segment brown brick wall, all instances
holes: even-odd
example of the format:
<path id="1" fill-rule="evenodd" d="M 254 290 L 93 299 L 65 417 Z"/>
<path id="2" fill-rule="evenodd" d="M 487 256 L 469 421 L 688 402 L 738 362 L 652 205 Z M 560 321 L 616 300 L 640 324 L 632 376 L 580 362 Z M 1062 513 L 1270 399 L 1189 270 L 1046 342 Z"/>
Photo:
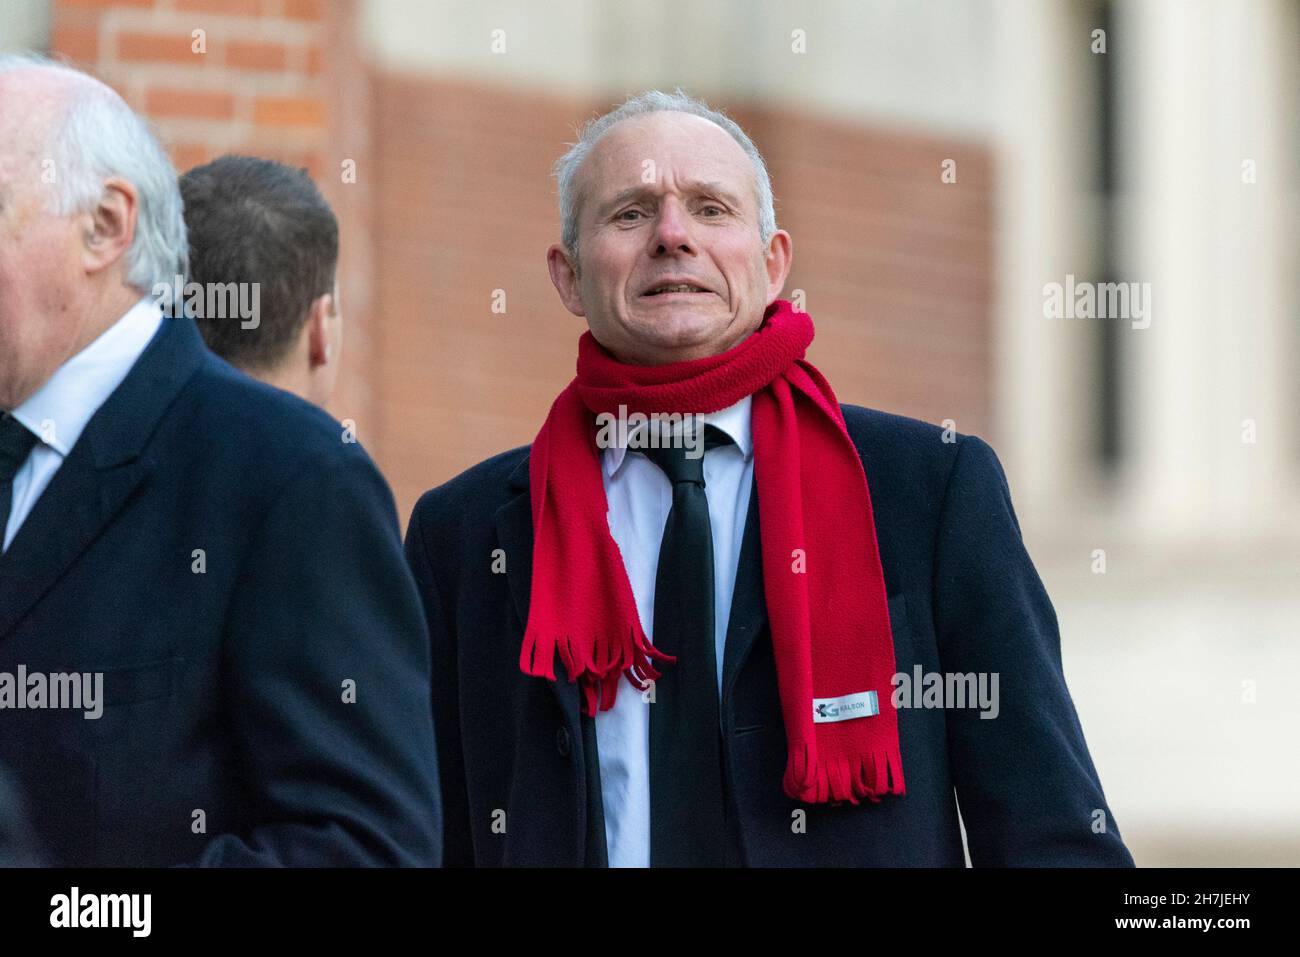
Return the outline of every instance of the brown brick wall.
<path id="1" fill-rule="evenodd" d="M 491 454 L 531 440 L 558 390 L 571 378 L 581 321 L 563 310 L 547 277 L 543 253 L 559 233 L 551 165 L 573 136 L 574 125 L 608 103 L 458 81 L 371 73 L 358 54 L 354 0 L 55 0 L 53 48 L 108 81 L 155 122 L 181 171 L 227 150 L 268 156 L 307 166 L 335 207 L 341 223 L 341 294 L 346 323 L 344 365 L 332 413 L 350 420 L 393 486 L 403 523 L 419 494 Z M 750 131 L 770 162 L 781 225 L 794 235 L 795 264 L 786 292 L 802 288 L 819 332 L 810 354 L 844 399 L 935 421 L 953 418 L 961 431 L 984 433 L 989 422 L 990 160 L 983 146 L 874 129 L 799 113 L 722 102 Z M 940 163 L 957 161 L 957 184 L 941 183 Z M 490 311 L 495 289 L 506 291 L 507 314 Z M 194 29 L 206 30 L 206 54 L 191 52 Z M 355 182 L 343 182 L 343 164 L 355 166 Z"/>
<path id="2" fill-rule="evenodd" d="M 531 441 L 556 394 L 573 376 L 576 339 L 585 326 L 562 307 L 547 276 L 544 255 L 559 229 L 551 164 L 573 138 L 573 125 L 609 104 L 419 78 L 388 76 L 376 78 L 373 123 L 378 144 L 376 257 L 384 264 L 376 305 L 385 318 L 375 360 L 384 381 L 376 408 L 382 442 L 379 451 L 405 519 L 417 495 L 493 453 Z M 778 201 L 778 222 L 794 236 L 794 265 L 786 291 L 802 289 L 819 332 L 809 356 L 826 374 L 842 399 L 938 422 L 951 417 L 960 431 L 984 433 L 989 422 L 990 174 L 988 153 L 978 145 L 873 130 L 787 112 L 722 103 L 749 130 L 769 161 Z M 941 162 L 957 160 L 957 183 L 940 182 Z M 508 312 L 491 312 L 492 291 L 506 290 Z"/>
<path id="3" fill-rule="evenodd" d="M 327 7 L 319 6 L 313 18 L 292 17 L 283 0 L 54 0 L 52 51 L 90 70 L 120 91 L 131 104 L 153 118 L 181 171 L 224 152 L 257 152 L 306 166 L 318 177 L 324 168 L 323 146 L 327 143 L 325 84 L 310 72 L 308 64 L 319 60 L 326 35 Z M 349 16 L 351 3 L 329 4 L 328 15 Z"/>
<path id="4" fill-rule="evenodd" d="M 371 339 L 372 237 L 368 205 L 368 75 L 356 42 L 357 0 L 334 0 L 328 4 L 311 0 L 54 0 L 52 51 L 104 79 L 153 122 L 180 173 L 226 152 L 264 156 L 307 168 L 333 206 L 341 224 L 340 284 L 345 320 L 344 364 L 331 410 L 340 419 L 354 419 L 363 442 L 374 441 L 368 428 L 373 383 Z M 354 160 L 358 171 L 355 183 L 342 181 L 343 163 Z M 196 30 L 203 31 L 201 52 L 196 52 Z"/>

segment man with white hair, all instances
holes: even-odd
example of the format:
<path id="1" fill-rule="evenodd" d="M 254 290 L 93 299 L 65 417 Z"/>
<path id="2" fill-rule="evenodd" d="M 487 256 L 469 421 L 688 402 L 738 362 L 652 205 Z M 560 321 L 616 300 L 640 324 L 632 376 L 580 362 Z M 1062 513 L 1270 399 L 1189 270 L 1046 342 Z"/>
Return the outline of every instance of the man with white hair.
<path id="1" fill-rule="evenodd" d="M 257 383 L 209 352 L 190 318 L 168 318 L 148 293 L 186 273 L 186 235 L 175 171 L 144 124 L 111 89 L 83 73 L 33 56 L 0 56 L 0 676 L 0 763 L 11 771 L 45 862 L 65 866 L 438 864 L 439 801 L 429 694 L 429 652 L 418 599 L 402 558 L 393 498 L 369 457 L 324 413 L 294 396 Z"/>
<path id="2" fill-rule="evenodd" d="M 1133 865 L 1106 802 L 1063 678 L 1056 617 L 1022 542 L 1001 466 L 987 443 L 914 420 L 840 403 L 806 355 L 813 319 L 780 296 L 791 264 L 792 238 L 776 225 L 769 174 L 753 142 L 732 120 L 685 94 L 651 91 L 592 121 L 557 165 L 562 233 L 546 259 L 560 301 L 589 326 L 578 342 L 577 377 L 559 394 L 532 446 L 500 454 L 425 495 L 414 510 L 406 542 L 432 634 L 435 717 L 444 800 L 444 860 L 450 864 L 545 864 L 633 866 L 962 866 L 958 800 L 974 865 Z"/>

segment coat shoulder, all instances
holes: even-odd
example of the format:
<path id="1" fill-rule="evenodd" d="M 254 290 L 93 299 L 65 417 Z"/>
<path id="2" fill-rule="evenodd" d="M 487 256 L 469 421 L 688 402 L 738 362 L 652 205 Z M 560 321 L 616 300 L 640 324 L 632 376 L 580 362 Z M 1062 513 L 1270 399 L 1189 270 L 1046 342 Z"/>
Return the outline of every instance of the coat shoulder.
<path id="1" fill-rule="evenodd" d="M 175 410 L 174 439 L 184 445 L 199 446 L 198 454 L 206 468 L 221 473 L 240 486 L 270 497 L 306 468 L 336 471 L 340 479 L 361 473 L 373 477 L 379 472 L 353 430 L 347 428 L 324 410 L 299 397 L 256 380 L 211 354 L 187 385 Z"/>
<path id="2" fill-rule="evenodd" d="M 942 427 L 926 421 L 877 409 L 850 404 L 841 403 L 841 408 L 849 434 L 853 439 L 896 442 L 929 442 L 941 438 L 944 431 Z"/>
<path id="3" fill-rule="evenodd" d="M 878 497 L 889 503 L 897 503 L 906 508 L 937 513 L 944 499 L 960 450 L 990 455 L 992 451 L 982 439 L 918 419 L 861 406 L 841 404 L 846 428 L 862 459 L 874 501 Z"/>
<path id="4" fill-rule="evenodd" d="M 411 516 L 411 525 L 437 524 L 454 515 L 466 516 L 492 512 L 526 489 L 527 466 L 531 445 L 524 445 L 495 455 L 469 468 L 448 481 L 425 492 L 416 503 Z"/>
<path id="5" fill-rule="evenodd" d="M 848 433 L 862 456 L 915 474 L 918 468 L 926 473 L 936 468 L 945 472 L 952 462 L 956 447 L 965 436 L 929 422 L 872 408 L 842 403 L 841 408 Z"/>

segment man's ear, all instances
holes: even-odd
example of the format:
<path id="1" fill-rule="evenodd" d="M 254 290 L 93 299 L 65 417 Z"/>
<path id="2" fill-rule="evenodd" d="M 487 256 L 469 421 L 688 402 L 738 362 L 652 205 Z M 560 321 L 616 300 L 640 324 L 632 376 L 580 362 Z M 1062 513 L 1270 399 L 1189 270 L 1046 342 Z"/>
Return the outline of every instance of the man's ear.
<path id="1" fill-rule="evenodd" d="M 578 278 L 576 265 L 565 246 L 557 243 L 547 249 L 547 264 L 551 280 L 566 308 L 576 316 L 585 317 L 585 312 L 578 290 Z"/>
<path id="2" fill-rule="evenodd" d="M 777 230 L 769 241 L 765 256 L 765 264 L 768 277 L 767 304 L 771 305 L 779 296 L 785 285 L 792 263 L 792 239 L 786 230 Z"/>
<path id="3" fill-rule="evenodd" d="M 333 296 L 327 293 L 314 300 L 310 306 L 306 324 L 308 343 L 309 362 L 312 369 L 326 365 L 335 358 L 332 345 L 329 326 L 333 312 Z"/>
<path id="4" fill-rule="evenodd" d="M 85 215 L 86 222 L 82 263 L 88 273 L 99 273 L 123 257 L 131 246 L 137 224 L 138 210 L 138 194 L 133 185 L 122 179 L 114 177 L 105 181 L 101 195 L 94 208 Z"/>

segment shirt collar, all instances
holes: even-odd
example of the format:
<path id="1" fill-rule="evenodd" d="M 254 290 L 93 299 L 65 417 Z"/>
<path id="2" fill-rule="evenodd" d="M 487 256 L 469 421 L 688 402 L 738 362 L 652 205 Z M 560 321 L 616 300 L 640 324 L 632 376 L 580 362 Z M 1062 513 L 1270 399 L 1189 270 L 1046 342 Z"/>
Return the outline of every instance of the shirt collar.
<path id="1" fill-rule="evenodd" d="M 752 397 L 747 395 L 736 403 L 722 410 L 701 415 L 700 418 L 704 424 L 712 424 L 730 436 L 747 461 L 751 459 L 753 453 L 751 429 L 751 414 Z M 606 475 L 611 478 L 618 472 L 626 458 L 627 449 L 626 442 L 620 442 L 616 441 L 603 449 L 603 463 Z M 629 431 L 628 438 L 643 431 L 647 426 L 642 424 Z"/>
<path id="2" fill-rule="evenodd" d="M 13 411 L 12 415 L 44 443 L 64 457 L 69 454 L 92 417 L 121 383 L 160 327 L 164 318 L 158 306 L 150 297 L 144 297 L 90 344 L 59 367 L 46 383 Z"/>

